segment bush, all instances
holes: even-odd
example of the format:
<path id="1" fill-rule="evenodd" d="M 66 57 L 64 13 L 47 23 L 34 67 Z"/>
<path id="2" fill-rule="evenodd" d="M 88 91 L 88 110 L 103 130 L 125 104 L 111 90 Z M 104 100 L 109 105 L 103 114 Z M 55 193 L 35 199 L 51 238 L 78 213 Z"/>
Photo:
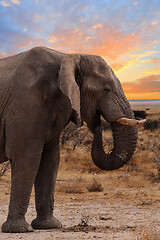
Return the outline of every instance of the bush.
<path id="1" fill-rule="evenodd" d="M 91 184 L 89 186 L 88 184 L 87 190 L 90 192 L 102 192 L 103 190 L 102 184 L 101 183 L 97 183 L 99 182 L 94 178 Z"/>
<path id="2" fill-rule="evenodd" d="M 136 119 L 145 119 L 146 118 L 148 114 L 144 111 L 134 110 L 133 113 L 134 111 L 134 115 Z"/>
<path id="3" fill-rule="evenodd" d="M 159 128 L 159 121 L 157 120 L 147 120 L 143 125 L 145 130 L 150 130 L 151 131 L 155 130 Z"/>

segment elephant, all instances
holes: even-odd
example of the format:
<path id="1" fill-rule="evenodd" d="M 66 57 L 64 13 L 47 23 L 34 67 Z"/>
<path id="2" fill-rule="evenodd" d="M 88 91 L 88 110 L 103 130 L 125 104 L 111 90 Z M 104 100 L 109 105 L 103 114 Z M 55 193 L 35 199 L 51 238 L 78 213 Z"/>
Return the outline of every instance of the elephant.
<path id="1" fill-rule="evenodd" d="M 72 54 L 59 52 L 48 48 L 39 46 L 12 56 L 4 58 L 0 60 L 0 164 L 8 160 L 11 162 L 11 190 L 8 217 L 2 227 L 2 231 L 7 233 L 30 232 L 34 229 L 46 229 L 59 228 L 63 225 L 53 216 L 54 202 L 54 192 L 60 156 L 60 149 L 59 144 L 60 134 L 70 121 L 81 127 L 85 121 L 87 126 L 94 135 L 91 152 L 92 160 L 97 167 L 104 170 L 111 170 L 118 169 L 125 165 L 134 153 L 137 141 L 137 125 L 141 122 L 135 119 L 130 105 L 123 92 L 120 81 L 116 76 L 111 68 L 102 57 L 94 55 L 72 53 Z M 113 133 L 114 147 L 110 152 L 106 154 L 103 149 L 101 122 L 101 116 L 110 124 Z M 37 216 L 29 225 L 25 218 L 33 185 L 35 189 L 35 201 Z"/>

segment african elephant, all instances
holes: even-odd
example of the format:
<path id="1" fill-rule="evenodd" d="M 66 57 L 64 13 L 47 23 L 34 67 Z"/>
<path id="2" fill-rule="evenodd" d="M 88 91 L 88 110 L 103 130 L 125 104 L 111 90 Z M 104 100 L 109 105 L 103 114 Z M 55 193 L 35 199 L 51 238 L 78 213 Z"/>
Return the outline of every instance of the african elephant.
<path id="1" fill-rule="evenodd" d="M 120 168 L 130 159 L 134 152 L 136 146 L 137 136 L 136 125 L 140 122 L 134 119 L 133 113 L 129 104 L 124 94 L 119 81 L 110 67 L 100 56 L 81 54 L 68 54 L 62 53 L 43 47 L 36 47 L 25 52 L 9 57 L 0 60 L 0 163 L 5 162 L 8 158 L 11 163 L 11 191 L 8 218 L 2 226 L 2 232 L 29 232 L 35 229 L 49 229 L 61 227 L 61 223 L 53 217 L 54 191 L 59 161 L 59 138 L 61 133 L 68 123 L 71 121 L 80 126 L 84 120 L 94 136 L 91 153 L 93 161 L 100 169 L 111 170 Z M 114 144 L 113 150 L 107 154 L 103 150 L 102 136 L 100 116 L 110 123 L 113 132 Z M 35 188 L 35 197 L 37 216 L 32 222 L 31 226 L 26 222 L 25 217 L 33 184 Z"/>

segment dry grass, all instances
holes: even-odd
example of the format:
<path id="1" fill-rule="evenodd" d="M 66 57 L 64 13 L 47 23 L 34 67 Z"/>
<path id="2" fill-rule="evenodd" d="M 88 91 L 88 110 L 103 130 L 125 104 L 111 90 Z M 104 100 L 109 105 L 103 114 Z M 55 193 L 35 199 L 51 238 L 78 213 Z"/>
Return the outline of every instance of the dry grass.
<path id="1" fill-rule="evenodd" d="M 91 157 L 89 153 L 91 148 L 92 139 L 93 137 L 86 128 L 78 132 L 78 138 L 76 133 L 74 138 L 74 134 L 72 134 L 72 138 L 70 138 L 66 141 L 65 145 L 62 146 L 61 151 L 61 162 L 60 169 L 62 170 L 84 172 L 95 172 L 100 173 L 101 171 L 96 168 L 92 162 Z M 139 127 L 138 132 L 138 142 L 136 151 L 132 159 L 127 166 L 123 170 L 130 172 L 135 171 L 141 171 L 145 174 L 151 173 L 156 174 L 157 168 L 154 161 L 154 154 L 151 148 L 155 141 L 160 142 L 159 129 L 152 131 L 146 130 L 145 131 L 143 127 Z M 113 145 L 112 133 L 108 128 L 103 134 L 103 138 L 104 148 L 106 152 L 112 149 Z M 148 116 L 148 118 L 155 119 L 159 120 L 160 114 L 152 112 Z M 74 151 L 73 150 L 76 143 L 76 147 Z M 79 144 L 76 142 L 79 141 Z M 160 151 L 158 148 L 157 151 Z M 85 138 L 82 137 L 85 136 Z"/>
<path id="2" fill-rule="evenodd" d="M 89 192 L 102 192 L 103 190 L 102 184 L 99 182 L 98 182 L 94 177 L 91 183 L 92 184 L 88 184 L 87 189 Z"/>
<path id="3" fill-rule="evenodd" d="M 56 192 L 67 193 L 76 194 L 80 194 L 84 192 L 83 185 L 84 184 L 77 182 L 79 181 L 74 181 L 72 180 L 71 182 L 59 184 L 56 185 Z"/>
<path id="4" fill-rule="evenodd" d="M 82 149 L 77 148 L 74 152 L 69 150 L 67 152 L 64 150 L 62 150 L 61 158 L 60 169 L 62 170 L 74 172 L 92 172 L 99 171 L 95 166 L 92 161 L 90 154 Z"/>
<path id="5" fill-rule="evenodd" d="M 77 140 L 77 136 L 67 140 L 65 144 L 61 149 L 61 160 L 58 177 L 64 176 L 62 177 L 70 180 L 72 175 L 72 181 L 68 186 L 60 186 L 56 188 L 57 192 L 72 193 L 87 193 L 87 189 L 89 188 L 94 190 L 99 188 L 102 192 L 110 191 L 110 197 L 116 199 L 118 198 L 123 200 L 121 201 L 132 201 L 139 205 L 148 204 L 148 202 L 153 203 L 160 197 L 157 189 L 159 185 L 158 173 L 158 169 L 155 163 L 154 158 L 154 153 L 150 147 L 154 142 L 156 138 L 160 142 L 159 130 L 150 131 L 146 130 L 142 127 L 138 127 L 138 141 L 137 148 L 134 155 L 129 163 L 121 169 L 114 171 L 108 172 L 100 170 L 93 164 L 90 154 L 91 144 L 92 140 L 92 136 L 86 128 L 79 132 L 79 138 L 80 140 L 85 133 L 85 137 L 77 147 L 73 150 L 75 143 Z M 113 143 L 111 130 L 107 129 L 103 134 L 103 138 L 104 148 L 106 152 L 112 149 Z M 159 119 L 160 115 L 156 110 L 155 112 L 151 112 L 148 116 L 148 118 L 155 119 Z M 95 172 L 97 175 L 96 180 L 94 177 Z M 160 152 L 160 148 L 156 150 Z M 101 189 L 103 185 L 103 190 Z"/>

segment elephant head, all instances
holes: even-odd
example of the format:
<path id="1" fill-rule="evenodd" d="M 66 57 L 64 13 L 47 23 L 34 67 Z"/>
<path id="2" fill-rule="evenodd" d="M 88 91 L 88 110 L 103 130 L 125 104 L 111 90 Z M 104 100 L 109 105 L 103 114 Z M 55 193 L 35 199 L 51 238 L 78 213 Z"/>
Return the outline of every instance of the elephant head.
<path id="1" fill-rule="evenodd" d="M 113 71 L 105 61 L 101 57 L 97 56 L 92 56 L 82 55 L 80 64 L 81 68 L 80 76 L 81 102 L 81 110 L 82 120 L 86 121 L 90 129 L 94 134 L 91 153 L 93 161 L 98 168 L 105 170 L 110 170 L 117 169 L 121 167 L 130 159 L 134 152 L 136 146 L 137 138 L 137 130 L 135 126 L 138 122 L 138 121 L 134 119 L 134 116 L 129 103 L 126 98 L 124 94 L 119 80 L 115 75 Z M 107 154 L 106 155 L 103 149 L 102 137 L 102 133 L 100 125 L 100 114 L 107 122 L 111 123 L 111 127 L 113 134 L 114 143 L 114 147 L 112 151 Z"/>

